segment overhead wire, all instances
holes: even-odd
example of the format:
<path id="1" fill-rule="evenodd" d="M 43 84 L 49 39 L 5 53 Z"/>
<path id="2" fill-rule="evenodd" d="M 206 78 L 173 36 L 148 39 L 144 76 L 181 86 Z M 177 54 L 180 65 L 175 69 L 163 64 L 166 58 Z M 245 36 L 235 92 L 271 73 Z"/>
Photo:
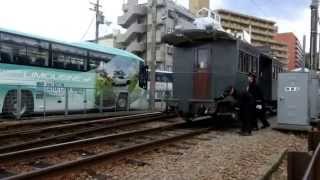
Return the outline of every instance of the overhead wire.
<path id="1" fill-rule="evenodd" d="M 81 40 L 82 41 L 87 35 L 95 19 L 95 18 L 94 16 L 91 20 L 91 21 L 85 32 L 82 37 Z"/>

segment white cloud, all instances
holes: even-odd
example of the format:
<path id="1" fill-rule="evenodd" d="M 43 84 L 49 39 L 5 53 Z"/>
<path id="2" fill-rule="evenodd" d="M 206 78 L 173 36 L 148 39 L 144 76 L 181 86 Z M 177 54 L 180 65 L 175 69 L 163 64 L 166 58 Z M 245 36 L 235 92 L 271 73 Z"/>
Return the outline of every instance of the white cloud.
<path id="1" fill-rule="evenodd" d="M 26 1 L 16 0 L 1 0 L 0 13 L 0 27 L 7 28 L 39 35 L 52 38 L 69 41 L 80 41 L 94 16 L 94 13 L 88 9 L 93 6 L 89 3 L 90 1 L 95 2 L 95 0 L 41 0 L 30 0 Z M 108 30 L 110 33 L 112 28 L 116 27 L 117 17 L 121 12 L 122 1 L 116 0 L 112 1 L 108 0 L 100 0 L 103 6 L 103 10 L 106 20 L 110 20 L 115 23 L 110 27 L 105 26 L 101 28 L 101 34 L 105 34 Z M 94 36 L 94 28 L 95 24 L 93 23 L 85 39 L 92 39 Z"/>

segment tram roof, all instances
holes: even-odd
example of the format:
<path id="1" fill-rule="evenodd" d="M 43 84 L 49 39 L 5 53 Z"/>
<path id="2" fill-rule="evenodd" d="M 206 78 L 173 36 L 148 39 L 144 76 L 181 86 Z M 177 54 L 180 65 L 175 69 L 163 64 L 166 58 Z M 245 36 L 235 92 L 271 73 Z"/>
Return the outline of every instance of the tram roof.
<path id="1" fill-rule="evenodd" d="M 16 35 L 44 41 L 61 44 L 68 46 L 76 47 L 78 48 L 95 51 L 105 53 L 116 55 L 123 56 L 139 60 L 140 61 L 144 61 L 143 59 L 139 57 L 132 53 L 119 49 L 105 46 L 97 44 L 90 42 L 82 42 L 70 43 L 65 41 L 48 38 L 36 35 L 31 34 L 9 29 L 3 28 L 0 27 L 0 32 L 2 32 Z"/>
<path id="2" fill-rule="evenodd" d="M 139 57 L 134 54 L 120 49 L 114 48 L 109 47 L 105 46 L 90 42 L 78 42 L 76 43 L 71 43 L 71 45 L 82 48 L 90 50 L 102 52 L 111 54 L 124 56 L 135 59 L 142 61 L 144 61 L 143 59 Z"/>

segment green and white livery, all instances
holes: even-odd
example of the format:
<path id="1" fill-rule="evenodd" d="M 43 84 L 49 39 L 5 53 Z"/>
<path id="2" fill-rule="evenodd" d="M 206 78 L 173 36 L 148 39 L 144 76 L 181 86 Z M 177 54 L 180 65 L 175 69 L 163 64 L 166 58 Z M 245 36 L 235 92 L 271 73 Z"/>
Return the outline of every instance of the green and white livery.
<path id="1" fill-rule="evenodd" d="M 48 39 L 27 34 L 0 28 L 0 113 L 17 115 L 18 114 L 42 112 L 76 111 L 89 110 L 104 110 L 108 109 L 119 110 L 138 109 L 145 109 L 148 107 L 146 86 L 147 86 L 147 71 L 143 60 L 135 55 L 122 50 L 103 46 L 88 42 L 76 43 L 68 43 L 60 41 Z"/>

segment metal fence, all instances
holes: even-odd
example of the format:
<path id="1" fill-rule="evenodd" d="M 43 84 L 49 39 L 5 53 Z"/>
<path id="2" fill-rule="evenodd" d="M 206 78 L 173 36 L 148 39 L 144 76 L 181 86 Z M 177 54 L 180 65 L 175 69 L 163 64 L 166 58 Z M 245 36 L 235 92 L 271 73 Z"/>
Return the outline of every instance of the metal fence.
<path id="1" fill-rule="evenodd" d="M 62 114 L 66 115 L 84 113 L 84 114 L 91 113 L 101 113 L 107 111 L 129 111 L 134 108 L 129 106 L 133 101 L 128 91 L 120 87 L 113 87 L 119 89 L 114 91 L 108 90 L 107 88 L 100 90 L 93 88 L 64 87 L 52 86 L 27 86 L 13 85 L 9 86 L 7 85 L 0 88 L 0 103 L 2 110 L 2 116 L 19 119 L 23 116 L 34 115 L 43 116 L 45 119 L 48 115 L 57 114 Z"/>

